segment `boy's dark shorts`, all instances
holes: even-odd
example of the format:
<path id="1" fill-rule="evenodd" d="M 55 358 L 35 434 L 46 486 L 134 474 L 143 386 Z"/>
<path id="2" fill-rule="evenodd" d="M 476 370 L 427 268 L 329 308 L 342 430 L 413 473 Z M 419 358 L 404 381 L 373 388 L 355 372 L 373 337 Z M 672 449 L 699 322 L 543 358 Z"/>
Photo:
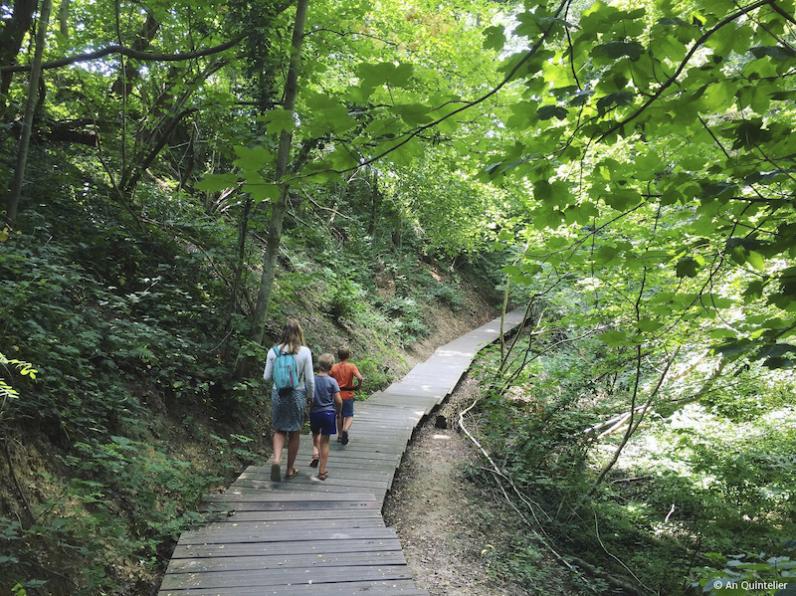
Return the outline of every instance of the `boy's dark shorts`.
<path id="1" fill-rule="evenodd" d="M 341 415 L 343 418 L 348 417 L 354 417 L 354 401 L 356 401 L 352 398 L 350 399 L 342 399 L 342 408 Z"/>
<path id="2" fill-rule="evenodd" d="M 320 434 L 328 436 L 336 434 L 336 415 L 334 411 L 323 411 L 319 412 L 312 412 L 310 415 L 310 426 L 312 434 Z"/>

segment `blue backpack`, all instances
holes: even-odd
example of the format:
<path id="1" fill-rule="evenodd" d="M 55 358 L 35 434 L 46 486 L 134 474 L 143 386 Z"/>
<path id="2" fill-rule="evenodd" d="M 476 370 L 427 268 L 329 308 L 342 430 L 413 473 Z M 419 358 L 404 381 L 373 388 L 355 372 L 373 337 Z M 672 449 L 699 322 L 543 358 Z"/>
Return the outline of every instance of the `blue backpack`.
<path id="1" fill-rule="evenodd" d="M 279 395 L 283 396 L 292 392 L 299 385 L 299 377 L 297 364 L 295 354 L 287 353 L 283 353 L 278 345 L 273 347 L 275 358 L 273 368 L 273 378 L 274 386 L 277 390 Z"/>

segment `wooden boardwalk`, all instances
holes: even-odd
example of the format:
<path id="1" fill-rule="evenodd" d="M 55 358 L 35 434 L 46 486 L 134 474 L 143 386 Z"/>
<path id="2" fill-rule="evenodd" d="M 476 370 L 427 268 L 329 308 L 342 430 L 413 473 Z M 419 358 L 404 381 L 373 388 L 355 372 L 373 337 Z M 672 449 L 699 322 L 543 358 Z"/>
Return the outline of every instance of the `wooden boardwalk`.
<path id="1" fill-rule="evenodd" d="M 159 596 L 251 596 L 258 595 L 428 594 L 416 588 L 394 529 L 386 527 L 380 510 L 416 425 L 452 392 L 480 349 L 499 339 L 499 319 L 474 330 L 437 349 L 427 361 L 416 366 L 406 377 L 357 405 L 350 443 L 344 447 L 333 441 L 329 464 L 329 478 L 322 482 L 312 476 L 316 472 L 307 465 L 311 457 L 311 436 L 302 437 L 297 465 L 299 476 L 279 483 L 270 482 L 270 465 L 248 467 L 225 493 L 207 496 L 205 506 L 213 515 L 203 528 L 181 534 L 160 588 Z M 508 332 L 522 322 L 522 311 L 508 313 L 503 328 Z"/>

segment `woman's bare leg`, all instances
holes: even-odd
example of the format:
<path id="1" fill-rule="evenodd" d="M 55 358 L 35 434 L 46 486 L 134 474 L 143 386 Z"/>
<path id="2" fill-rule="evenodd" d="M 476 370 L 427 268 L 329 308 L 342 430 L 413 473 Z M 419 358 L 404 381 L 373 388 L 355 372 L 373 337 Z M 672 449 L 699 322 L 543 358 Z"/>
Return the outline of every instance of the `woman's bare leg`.
<path id="1" fill-rule="evenodd" d="M 299 448 L 300 435 L 299 431 L 289 432 L 288 448 L 287 474 L 292 476 L 292 471 L 294 468 Z"/>
<path id="2" fill-rule="evenodd" d="M 279 465 L 281 461 L 281 456 L 282 452 L 285 442 L 285 433 L 281 431 L 274 431 L 272 436 L 273 458 L 273 463 Z"/>

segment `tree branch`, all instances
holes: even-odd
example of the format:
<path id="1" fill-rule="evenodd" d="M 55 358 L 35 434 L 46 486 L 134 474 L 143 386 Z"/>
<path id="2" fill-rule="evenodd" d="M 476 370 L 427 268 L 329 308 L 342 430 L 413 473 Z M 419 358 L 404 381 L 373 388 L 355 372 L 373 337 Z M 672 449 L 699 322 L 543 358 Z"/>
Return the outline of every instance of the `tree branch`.
<path id="1" fill-rule="evenodd" d="M 117 54 L 143 61 L 165 62 L 184 61 L 207 56 L 223 52 L 235 46 L 244 39 L 245 35 L 240 35 L 219 45 L 191 52 L 174 53 L 174 54 L 139 51 L 132 48 L 115 44 L 90 52 L 82 53 L 41 64 L 43 69 L 51 69 L 63 67 L 71 64 L 96 60 L 112 54 Z M 31 65 L 8 65 L 0 67 L 0 73 L 10 73 L 27 71 L 31 69 Z"/>
<path id="2" fill-rule="evenodd" d="M 624 119 L 616 123 L 598 137 L 598 142 L 603 141 L 607 137 L 614 133 L 635 119 L 645 111 L 651 104 L 658 100 L 665 90 L 669 88 L 677 79 L 688 64 L 690 60 L 698 49 L 715 33 L 723 27 L 750 12 L 765 5 L 772 5 L 774 0 L 758 0 L 758 1 L 731 14 L 720 21 L 696 40 L 673 74 L 656 90 L 654 94 L 633 113 Z"/>

